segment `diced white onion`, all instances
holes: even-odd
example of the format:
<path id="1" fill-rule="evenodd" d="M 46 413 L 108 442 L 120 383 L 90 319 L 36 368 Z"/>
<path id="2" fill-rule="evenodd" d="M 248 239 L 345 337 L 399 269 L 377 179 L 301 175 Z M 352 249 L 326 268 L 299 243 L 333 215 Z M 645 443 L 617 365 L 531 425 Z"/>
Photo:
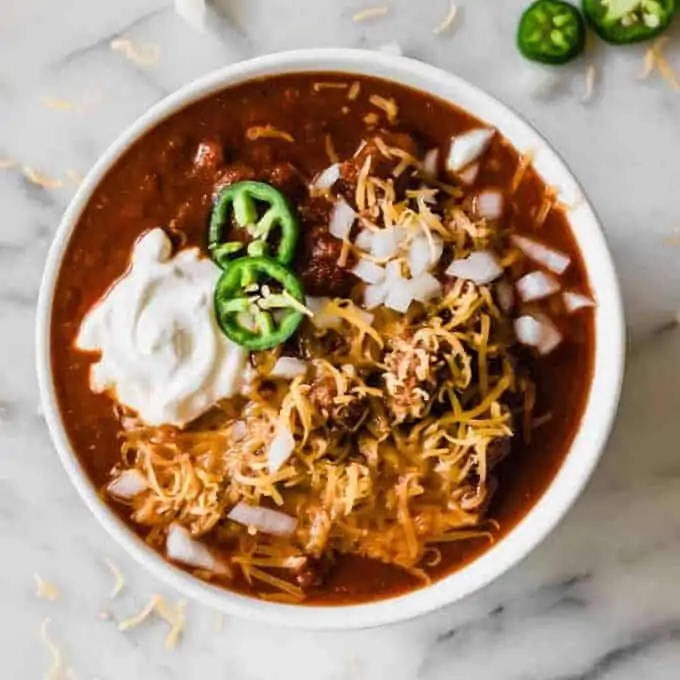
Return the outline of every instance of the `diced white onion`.
<path id="1" fill-rule="evenodd" d="M 390 42 L 382 45 L 377 48 L 377 51 L 386 54 L 394 56 L 403 56 L 403 50 L 401 46 L 398 42 Z"/>
<path id="2" fill-rule="evenodd" d="M 477 160 L 487 149 L 495 133 L 495 129 L 485 128 L 477 128 L 452 138 L 449 153 L 447 160 L 447 168 L 452 172 L 457 173 L 463 170 L 467 166 Z"/>
<path id="3" fill-rule="evenodd" d="M 385 286 L 387 291 L 384 304 L 387 307 L 401 313 L 406 313 L 408 310 L 412 301 L 417 300 L 421 302 L 426 302 L 431 299 L 440 295 L 442 291 L 441 285 L 437 279 L 432 275 L 427 272 L 411 279 L 388 280 Z"/>
<path id="4" fill-rule="evenodd" d="M 467 258 L 454 260 L 445 271 L 447 275 L 469 280 L 478 285 L 484 285 L 493 281 L 502 275 L 503 269 L 494 254 L 489 251 L 477 251 L 470 254 Z"/>
<path id="5" fill-rule="evenodd" d="M 330 189 L 340 177 L 340 163 L 334 163 L 317 175 L 312 184 L 312 188 L 323 190 Z"/>
<path id="6" fill-rule="evenodd" d="M 223 574 L 228 573 L 226 566 L 220 562 L 206 545 L 193 539 L 187 529 L 178 524 L 172 524 L 168 531 L 166 542 L 166 553 L 168 558 L 184 565 L 213 572 L 217 574 Z"/>
<path id="7" fill-rule="evenodd" d="M 411 276 L 417 276 L 433 268 L 439 261 L 443 252 L 443 242 L 440 236 L 436 234 L 432 234 L 430 239 L 424 234 L 418 234 L 410 243 L 408 256 L 408 262 Z"/>
<path id="8" fill-rule="evenodd" d="M 373 237 L 374 233 L 371 229 L 362 229 L 357 236 L 354 241 L 355 246 L 360 249 L 366 252 L 372 252 Z"/>
<path id="9" fill-rule="evenodd" d="M 514 305 L 514 289 L 508 280 L 501 280 L 496 287 L 496 295 L 498 304 L 503 312 L 508 313 L 511 311 Z"/>
<path id="10" fill-rule="evenodd" d="M 457 178 L 463 183 L 469 186 L 473 184 L 476 180 L 480 169 L 479 163 L 474 163 L 465 168 L 464 170 L 457 174 Z"/>
<path id="11" fill-rule="evenodd" d="M 395 257 L 399 252 L 400 238 L 400 233 L 396 228 L 392 227 L 379 230 L 373 233 L 371 249 L 371 253 L 375 258 L 384 259 Z"/>
<path id="12" fill-rule="evenodd" d="M 339 198 L 335 204 L 330 217 L 329 231 L 335 238 L 344 239 L 348 238 L 352 227 L 356 218 L 356 213 L 344 199 Z"/>
<path id="13" fill-rule="evenodd" d="M 565 254 L 533 239 L 522 235 L 514 234 L 511 239 L 515 246 L 531 259 L 557 274 L 563 274 L 569 266 L 571 262 L 571 258 Z"/>
<path id="14" fill-rule="evenodd" d="M 384 283 L 379 284 L 367 285 L 364 291 L 364 306 L 368 309 L 373 309 L 383 304 L 386 300 L 389 289 L 388 284 Z"/>
<path id="15" fill-rule="evenodd" d="M 413 298 L 421 302 L 426 302 L 431 299 L 441 295 L 442 289 L 440 282 L 431 274 L 426 272 L 411 279 L 408 283 Z"/>
<path id="16" fill-rule="evenodd" d="M 552 295 L 560 290 L 560 285 L 554 277 L 542 271 L 535 271 L 527 274 L 517 280 L 515 285 L 522 300 L 526 302 L 543 299 Z"/>
<path id="17" fill-rule="evenodd" d="M 142 474 L 136 469 L 126 469 L 117 477 L 108 484 L 107 489 L 108 493 L 116 498 L 123 500 L 130 500 L 147 489 L 148 485 L 146 480 Z"/>
<path id="18" fill-rule="evenodd" d="M 571 314 L 581 309 L 594 307 L 595 303 L 593 299 L 578 293 L 567 291 L 563 292 L 563 299 L 567 312 Z"/>
<path id="19" fill-rule="evenodd" d="M 279 358 L 276 362 L 271 372 L 269 377 L 283 379 L 291 380 L 297 377 L 301 377 L 305 375 L 307 371 L 307 363 L 297 358 L 284 356 Z"/>
<path id="20" fill-rule="evenodd" d="M 275 435 L 267 450 L 268 471 L 273 474 L 278 471 L 283 463 L 285 463 L 293 452 L 295 447 L 295 440 L 289 428 L 280 424 Z"/>
<path id="21" fill-rule="evenodd" d="M 524 315 L 515 320 L 514 326 L 517 338 L 520 343 L 537 348 L 540 354 L 547 354 L 556 348 L 562 340 L 562 335 L 553 323 L 545 316 L 536 316 Z"/>
<path id="22" fill-rule="evenodd" d="M 401 313 L 405 313 L 409 310 L 410 305 L 414 298 L 410 287 L 404 282 L 402 285 L 390 288 L 385 299 L 384 305 L 393 310 Z"/>
<path id="23" fill-rule="evenodd" d="M 375 284 L 382 283 L 385 278 L 385 272 L 384 268 L 365 258 L 360 258 L 352 271 L 359 279 L 369 284 Z"/>
<path id="24" fill-rule="evenodd" d="M 288 515 L 281 512 L 262 507 L 249 505 L 240 501 L 232 509 L 227 516 L 230 520 L 249 527 L 253 527 L 264 533 L 280 536 L 289 536 L 294 533 L 297 523 L 296 519 Z"/>
<path id="25" fill-rule="evenodd" d="M 491 220 L 499 219 L 503 213 L 503 196 L 501 192 L 497 190 L 489 189 L 481 192 L 476 196 L 474 206 L 479 217 Z"/>
<path id="26" fill-rule="evenodd" d="M 206 27 L 206 4 L 205 0 L 175 0 L 175 10 L 179 16 L 194 28 L 201 31 L 205 31 Z"/>
<path id="27" fill-rule="evenodd" d="M 432 178 L 436 178 L 438 171 L 438 167 L 439 149 L 435 147 L 426 152 L 422 164 L 422 172 L 425 177 Z"/>

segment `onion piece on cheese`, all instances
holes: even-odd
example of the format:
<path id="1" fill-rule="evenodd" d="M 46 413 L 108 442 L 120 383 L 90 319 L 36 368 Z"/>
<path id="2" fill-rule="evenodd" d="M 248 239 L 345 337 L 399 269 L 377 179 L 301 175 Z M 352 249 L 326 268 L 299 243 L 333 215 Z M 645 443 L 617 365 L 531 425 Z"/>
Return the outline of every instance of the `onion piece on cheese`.
<path id="1" fill-rule="evenodd" d="M 496 131 L 490 128 L 477 128 L 454 137 L 451 142 L 449 153 L 447 160 L 447 169 L 454 173 L 458 173 L 475 161 L 487 150 Z"/>
<path id="2" fill-rule="evenodd" d="M 227 515 L 228 519 L 248 527 L 252 527 L 264 533 L 280 536 L 289 536 L 293 534 L 296 528 L 297 523 L 296 519 L 284 513 L 271 509 L 239 502 L 231 510 Z"/>
<path id="3" fill-rule="evenodd" d="M 495 255 L 489 251 L 477 251 L 472 253 L 466 258 L 457 259 L 452 262 L 446 270 L 447 275 L 465 279 L 471 281 L 477 285 L 485 285 L 495 280 L 503 274 L 503 269 Z"/>

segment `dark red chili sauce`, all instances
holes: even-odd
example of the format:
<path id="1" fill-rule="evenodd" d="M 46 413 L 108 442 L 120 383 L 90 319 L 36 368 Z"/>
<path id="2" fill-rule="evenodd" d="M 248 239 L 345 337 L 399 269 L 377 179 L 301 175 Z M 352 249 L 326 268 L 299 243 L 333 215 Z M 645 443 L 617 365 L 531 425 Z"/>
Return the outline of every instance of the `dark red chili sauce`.
<path id="1" fill-rule="evenodd" d="M 254 177 L 273 183 L 300 205 L 303 234 L 308 234 L 308 247 L 323 241 L 324 234 L 309 237 L 308 233 L 320 221 L 313 202 L 300 189 L 316 172 L 328 166 L 327 143 L 329 138 L 340 159 L 349 158 L 367 133 L 366 114 L 380 112 L 368 101 L 371 94 L 394 99 L 398 105 L 398 121 L 388 129 L 409 134 L 425 150 L 437 145 L 445 155 L 452 135 L 481 124 L 467 113 L 432 96 L 385 80 L 335 74 L 296 74 L 251 81 L 212 95 L 174 114 L 135 143 L 107 174 L 92 196 L 71 237 L 57 282 L 51 329 L 52 370 L 63 421 L 73 447 L 94 485 L 100 488 L 108 481 L 110 468 L 120 460 L 119 424 L 111 398 L 90 392 L 88 378 L 92 357 L 74 349 L 74 341 L 84 315 L 128 266 L 132 245 L 143 231 L 161 225 L 168 228 L 176 244 L 206 246 L 206 228 L 216 186 Z M 515 526 L 543 494 L 563 461 L 581 417 L 591 381 L 594 352 L 594 320 L 590 311 L 570 316 L 561 328 L 566 338 L 557 351 L 535 363 L 539 412 L 553 415 L 545 425 L 535 430 L 529 445 L 516 436 L 511 455 L 499 466 L 499 487 L 488 514 L 499 524 L 499 540 Z M 422 586 L 421 582 L 398 568 L 356 557 L 339 556 L 320 591 L 311 593 L 307 602 L 340 604 L 389 597 Z M 553 207 L 540 229 L 540 240 L 570 255 L 572 264 L 562 279 L 564 287 L 589 294 L 587 275 L 563 209 Z M 536 235 L 535 219 L 547 187 L 530 167 L 517 191 L 509 199 L 509 219 L 517 232 Z M 507 191 L 521 157 L 499 134 L 485 158 L 476 186 L 492 186 Z M 472 540 L 441 545 L 442 562 L 427 570 L 436 580 L 469 562 L 490 547 L 487 540 Z M 291 134 L 295 142 L 265 138 L 247 141 L 246 130 L 255 125 L 270 125 Z M 359 80 L 362 90 L 355 101 L 348 100 L 347 89 L 317 87 L 320 82 L 350 83 Z M 248 584 L 238 580 L 229 586 L 248 593 Z"/>

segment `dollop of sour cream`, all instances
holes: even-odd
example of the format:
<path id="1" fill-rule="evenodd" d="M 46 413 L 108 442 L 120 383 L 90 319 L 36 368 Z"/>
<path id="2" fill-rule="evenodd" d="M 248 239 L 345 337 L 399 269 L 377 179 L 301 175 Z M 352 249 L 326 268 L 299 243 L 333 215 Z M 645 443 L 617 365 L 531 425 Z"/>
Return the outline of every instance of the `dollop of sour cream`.
<path id="1" fill-rule="evenodd" d="M 134 246 L 129 269 L 88 313 L 82 322 L 76 342 L 77 349 L 100 352 L 100 358 L 90 369 L 90 388 L 97 393 L 107 392 L 120 403 L 136 411 L 140 419 L 149 425 L 171 424 L 182 427 L 206 411 L 220 399 L 234 396 L 246 387 L 248 352 L 226 338 L 218 327 L 213 308 L 213 290 L 221 271 L 213 262 L 200 256 L 199 249 L 183 249 L 172 258 L 172 245 L 166 233 L 159 227 L 143 234 Z"/>

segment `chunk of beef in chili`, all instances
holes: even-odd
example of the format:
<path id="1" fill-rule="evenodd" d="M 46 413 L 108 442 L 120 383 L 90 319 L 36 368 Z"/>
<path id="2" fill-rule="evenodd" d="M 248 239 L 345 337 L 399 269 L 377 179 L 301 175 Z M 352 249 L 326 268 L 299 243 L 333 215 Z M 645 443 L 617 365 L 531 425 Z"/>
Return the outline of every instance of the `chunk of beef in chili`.
<path id="1" fill-rule="evenodd" d="M 307 295 L 315 296 L 336 297 L 347 297 L 356 280 L 350 269 L 353 261 L 349 260 L 344 267 L 339 264 L 342 251 L 342 242 L 329 233 L 328 227 L 332 205 L 326 198 L 310 198 L 298 207 L 302 226 L 301 233 L 301 240 L 294 268 L 302 280 Z"/>
<path id="2" fill-rule="evenodd" d="M 340 167 L 340 180 L 338 184 L 338 190 L 350 203 L 354 204 L 354 195 L 359 174 L 370 157 L 370 176 L 393 180 L 397 196 L 400 198 L 413 181 L 413 168 L 408 168 L 397 177 L 392 175 L 403 158 L 390 152 L 390 148 L 400 150 L 417 159 L 421 157 L 422 151 L 417 141 L 409 133 L 380 131 L 362 143 L 353 156 L 342 163 Z"/>
<path id="3" fill-rule="evenodd" d="M 338 389 L 334 378 L 329 369 L 320 364 L 314 366 L 314 375 L 308 395 L 308 399 L 324 418 L 329 428 L 347 431 L 355 431 L 368 415 L 368 402 L 365 396 L 352 395 L 349 401 L 337 404 L 335 400 L 338 395 Z"/>

